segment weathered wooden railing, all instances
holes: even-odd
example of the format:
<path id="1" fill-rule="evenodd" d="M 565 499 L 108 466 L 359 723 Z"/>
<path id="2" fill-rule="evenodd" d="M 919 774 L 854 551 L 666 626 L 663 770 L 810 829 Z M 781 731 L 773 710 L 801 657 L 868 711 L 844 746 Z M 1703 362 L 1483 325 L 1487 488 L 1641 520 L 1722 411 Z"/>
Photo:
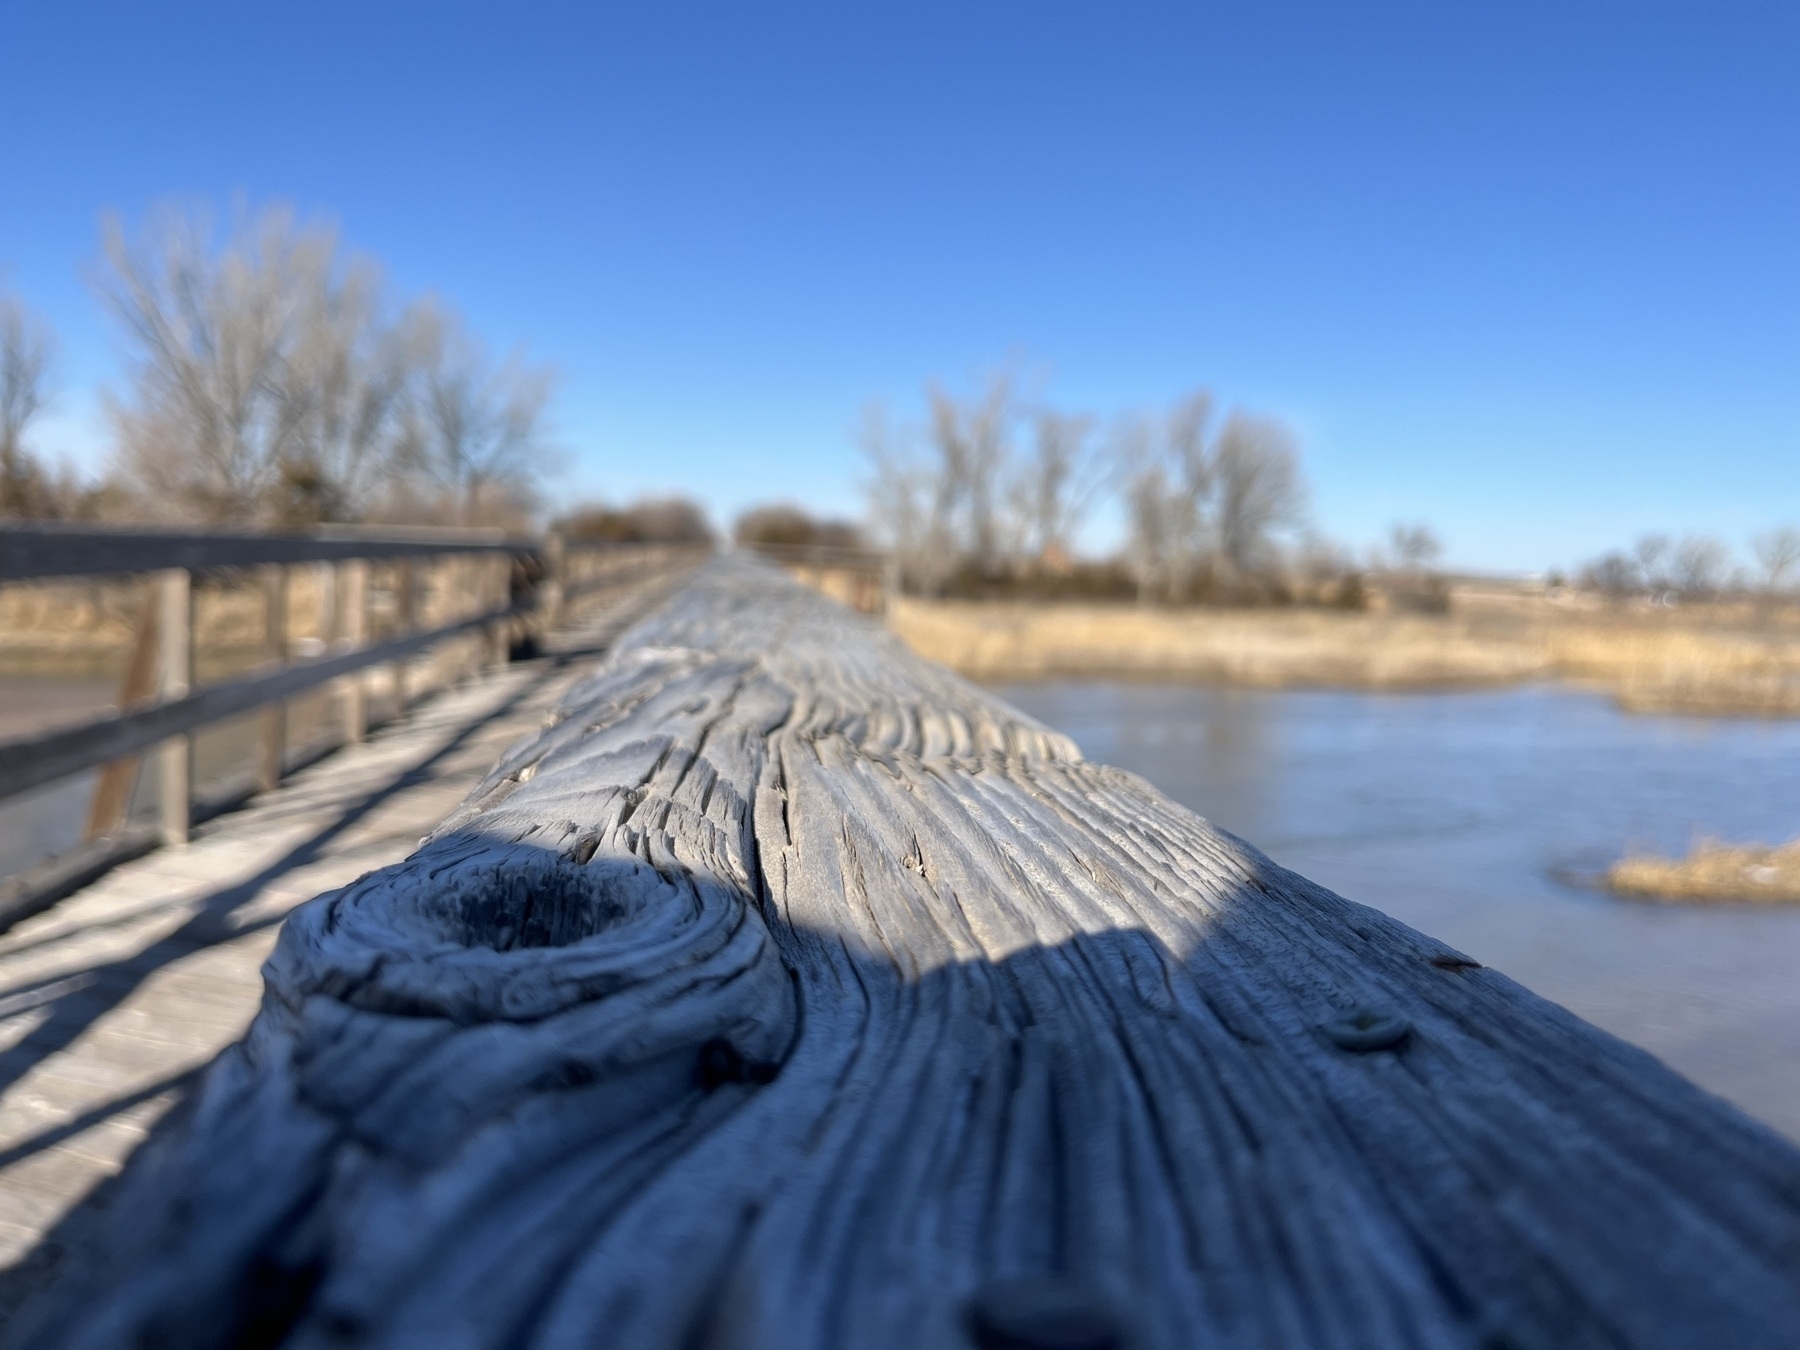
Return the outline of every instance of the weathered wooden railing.
<path id="1" fill-rule="evenodd" d="M 668 566 L 693 551 L 552 537 L 541 541 L 490 530 L 324 530 L 302 535 L 176 532 L 0 523 L 0 582 L 140 575 L 148 582 L 116 714 L 0 742 L 0 800 L 102 765 L 90 810 L 86 847 L 52 867 L 50 876 L 25 878 L 0 895 L 0 924 L 40 907 L 105 865 L 160 842 L 185 842 L 195 815 L 191 735 L 227 718 L 263 709 L 255 789 L 272 788 L 296 758 L 311 758 L 327 746 L 363 740 L 371 722 L 364 672 L 389 666 L 394 713 L 404 713 L 409 699 L 408 660 L 453 638 L 481 635 L 490 659 L 500 659 L 529 625 L 553 627 L 576 598 Z M 259 669 L 201 686 L 193 679 L 195 578 L 244 575 L 261 574 L 263 642 Z M 339 733 L 293 754 L 284 706 L 296 696 L 328 686 L 338 689 Z M 322 627 L 313 659 L 294 660 L 288 610 L 290 572 L 297 567 L 316 568 Z M 127 819 L 140 755 L 153 751 L 157 767 L 159 820 L 155 828 Z M 370 568 L 376 563 L 392 568 L 393 630 L 375 640 L 370 637 Z M 432 567 L 450 613 L 421 626 L 421 567 Z M 232 788 L 223 797 L 240 800 L 246 789 Z"/>
<path id="2" fill-rule="evenodd" d="M 296 910 L 279 936 L 258 1021 L 128 1169 L 97 1236 L 20 1324 L 29 1345 L 867 1349 L 953 1347 L 1792 1347 L 1800 1344 L 1800 1152 L 1664 1067 L 1431 938 L 1311 884 L 1121 772 L 1084 762 L 1072 744 L 761 564 L 726 557 L 626 636 L 547 728 L 515 747 L 413 857 Z"/>

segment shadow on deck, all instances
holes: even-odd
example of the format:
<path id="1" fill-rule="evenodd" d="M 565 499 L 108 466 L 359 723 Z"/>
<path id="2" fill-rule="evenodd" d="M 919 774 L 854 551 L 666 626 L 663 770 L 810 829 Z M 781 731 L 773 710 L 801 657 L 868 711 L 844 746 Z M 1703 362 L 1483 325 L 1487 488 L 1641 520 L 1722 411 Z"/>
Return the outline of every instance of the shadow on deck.
<path id="1" fill-rule="evenodd" d="M 55 1269 L 71 1210 L 104 1206 L 109 1180 L 216 1054 L 242 1036 L 262 997 L 260 966 L 291 909 L 370 870 L 399 861 L 463 798 L 507 747 L 536 726 L 624 625 L 670 589 L 667 582 L 632 596 L 561 635 L 546 655 L 512 664 L 419 703 L 405 719 L 293 776 L 278 789 L 202 828 L 186 850 L 156 852 L 123 866 L 0 936 L 0 1333 L 17 1303 Z"/>

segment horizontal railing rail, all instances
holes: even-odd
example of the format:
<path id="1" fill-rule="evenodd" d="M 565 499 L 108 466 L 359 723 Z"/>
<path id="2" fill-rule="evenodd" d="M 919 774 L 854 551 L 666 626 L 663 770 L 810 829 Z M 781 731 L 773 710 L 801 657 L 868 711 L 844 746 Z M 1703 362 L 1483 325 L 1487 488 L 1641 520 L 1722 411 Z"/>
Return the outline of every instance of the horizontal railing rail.
<path id="1" fill-rule="evenodd" d="M 391 530 L 363 532 L 339 527 L 302 534 L 172 531 L 30 523 L 0 522 L 0 582 L 133 573 L 179 568 L 193 572 L 266 565 L 478 554 L 538 555 L 542 541 L 483 530 Z M 570 547 L 587 546 L 572 540 Z"/>

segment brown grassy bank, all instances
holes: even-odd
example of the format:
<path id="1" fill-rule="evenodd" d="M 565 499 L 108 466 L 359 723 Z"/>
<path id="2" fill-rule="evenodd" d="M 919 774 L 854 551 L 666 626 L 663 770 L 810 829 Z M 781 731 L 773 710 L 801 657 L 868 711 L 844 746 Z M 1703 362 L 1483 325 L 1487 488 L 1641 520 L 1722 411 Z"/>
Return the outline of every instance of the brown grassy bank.
<path id="1" fill-rule="evenodd" d="M 1630 709 L 1701 713 L 1800 714 L 1800 622 L 1724 605 L 1660 611 L 1613 609 L 1517 595 L 1461 599 L 1448 614 L 1379 613 L 1292 609 L 1153 609 L 1122 605 L 897 600 L 890 605 L 889 624 L 915 650 L 982 681 L 1103 676 L 1200 680 L 1266 687 L 1313 686 L 1383 689 L 1453 688 L 1557 677 L 1605 688 Z"/>
<path id="2" fill-rule="evenodd" d="M 1760 902 L 1800 902 L 1800 840 L 1776 847 L 1727 845 L 1703 840 L 1685 858 L 1673 859 L 1649 856 L 1629 857 L 1611 866 L 1604 881 L 1613 892 L 1636 898 L 1664 901 Z"/>

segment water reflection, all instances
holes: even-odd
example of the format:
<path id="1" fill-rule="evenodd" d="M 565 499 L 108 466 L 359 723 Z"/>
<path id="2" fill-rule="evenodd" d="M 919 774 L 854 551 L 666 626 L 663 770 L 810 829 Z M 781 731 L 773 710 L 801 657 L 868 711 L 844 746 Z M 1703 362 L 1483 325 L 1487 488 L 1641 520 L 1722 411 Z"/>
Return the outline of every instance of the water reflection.
<path id="1" fill-rule="evenodd" d="M 1121 683 L 1065 683 L 1007 687 L 1003 696 L 1078 740 L 1088 757 L 1138 772 L 1173 797 L 1321 883 L 1430 932 L 1629 1040 L 1798 1139 L 1800 1130 L 1800 907 L 1662 906 L 1613 899 L 1568 880 L 1599 869 L 1628 847 L 1682 851 L 1701 833 L 1743 840 L 1784 840 L 1800 834 L 1800 722 L 1653 717 L 1621 713 L 1605 698 L 1561 688 L 1417 695 L 1251 690 Z"/>

